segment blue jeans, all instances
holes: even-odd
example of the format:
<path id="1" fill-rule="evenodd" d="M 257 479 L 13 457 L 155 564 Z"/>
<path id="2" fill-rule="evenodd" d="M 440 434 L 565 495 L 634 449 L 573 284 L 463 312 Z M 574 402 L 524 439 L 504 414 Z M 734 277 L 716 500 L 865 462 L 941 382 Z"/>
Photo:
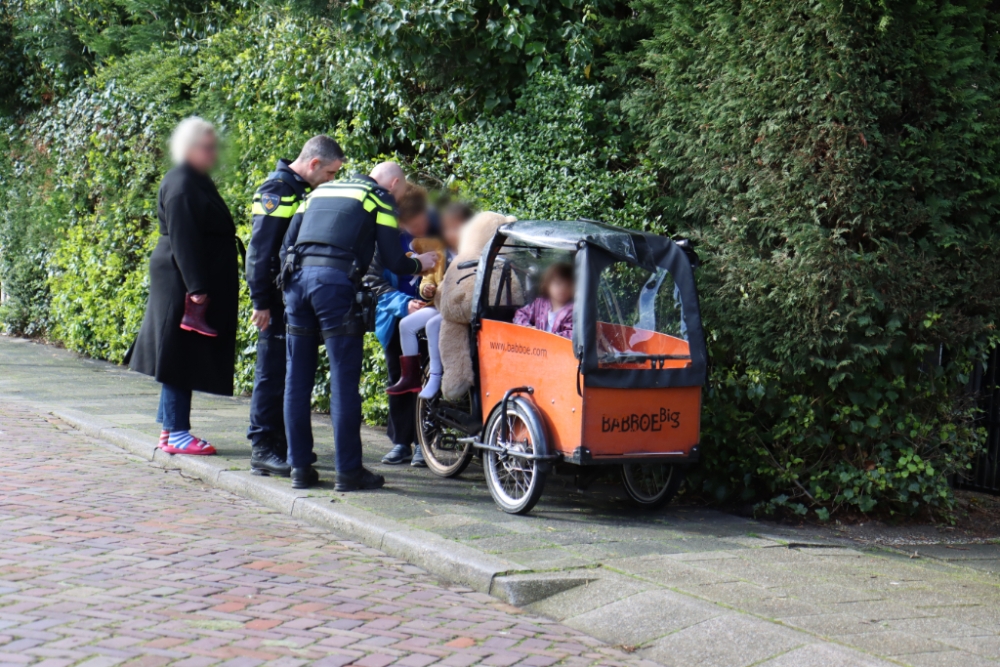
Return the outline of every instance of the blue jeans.
<path id="1" fill-rule="evenodd" d="M 271 321 L 268 327 L 258 333 L 254 382 L 250 406 L 250 425 L 246 436 L 255 443 L 268 435 L 284 440 L 285 434 L 283 414 L 283 400 L 285 385 L 286 361 L 286 339 L 284 307 L 280 300 L 270 308 Z"/>
<path id="2" fill-rule="evenodd" d="M 190 430 L 190 416 L 192 396 L 193 391 L 166 384 L 162 384 L 159 404 L 156 421 L 162 424 L 163 430 L 174 431 L 183 431 Z"/>
<path id="3" fill-rule="evenodd" d="M 345 272 L 334 268 L 309 266 L 298 270 L 291 279 L 284 293 L 288 331 L 284 407 L 285 428 L 288 444 L 288 463 L 294 468 L 304 468 L 310 466 L 313 447 L 313 436 L 311 428 L 311 398 L 315 380 L 321 331 L 337 328 L 342 324 L 355 299 L 356 290 Z M 326 338 L 325 343 L 330 363 L 330 415 L 334 432 L 336 469 L 340 474 L 353 472 L 362 468 L 362 447 L 360 431 L 362 421 L 361 400 L 359 391 L 363 357 L 363 337 L 339 335 Z"/>

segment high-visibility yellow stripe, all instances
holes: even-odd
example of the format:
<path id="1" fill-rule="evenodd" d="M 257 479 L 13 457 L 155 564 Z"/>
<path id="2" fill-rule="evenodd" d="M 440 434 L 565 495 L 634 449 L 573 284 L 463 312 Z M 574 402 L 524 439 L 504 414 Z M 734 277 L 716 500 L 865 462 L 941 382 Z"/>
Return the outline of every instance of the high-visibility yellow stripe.
<path id="1" fill-rule="evenodd" d="M 282 197 L 281 200 L 283 202 L 294 202 L 298 200 L 298 196 L 296 195 L 292 195 L 294 196 Z"/>
<path id="2" fill-rule="evenodd" d="M 377 208 L 377 204 L 369 198 L 366 198 L 363 202 L 363 206 L 365 210 L 369 213 L 373 211 Z"/>
<path id="3" fill-rule="evenodd" d="M 348 198 L 360 201 L 364 200 L 367 194 L 366 190 L 358 188 L 331 188 L 321 187 L 314 191 L 309 198 Z"/>
<path id="4" fill-rule="evenodd" d="M 391 213 L 386 213 L 379 211 L 376 216 L 376 224 L 382 225 L 393 228 L 398 228 L 398 224 L 396 216 Z"/>
<path id="5" fill-rule="evenodd" d="M 282 205 L 270 212 L 267 211 L 260 202 L 254 202 L 252 208 L 252 215 L 261 215 L 279 218 L 292 218 L 298 209 L 298 204 Z"/>
<path id="6" fill-rule="evenodd" d="M 382 208 L 390 211 L 394 209 L 393 208 L 381 200 L 377 198 L 374 194 L 370 194 L 371 199 L 372 199 Z"/>

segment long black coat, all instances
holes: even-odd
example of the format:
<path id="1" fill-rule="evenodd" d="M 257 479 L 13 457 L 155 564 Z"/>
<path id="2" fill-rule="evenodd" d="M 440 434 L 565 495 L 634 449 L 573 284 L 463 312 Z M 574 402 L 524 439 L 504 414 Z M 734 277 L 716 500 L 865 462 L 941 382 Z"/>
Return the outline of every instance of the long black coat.
<path id="1" fill-rule="evenodd" d="M 210 178 L 182 164 L 168 172 L 161 183 L 158 197 L 159 239 L 150 259 L 150 293 L 144 318 L 131 360 L 130 368 L 156 378 L 158 382 L 215 394 L 232 395 L 233 388 L 239 291 L 237 250 L 234 223 L 229 210 Z M 206 293 L 210 300 L 206 320 L 220 333 L 216 339 L 180 329 L 186 293 Z"/>

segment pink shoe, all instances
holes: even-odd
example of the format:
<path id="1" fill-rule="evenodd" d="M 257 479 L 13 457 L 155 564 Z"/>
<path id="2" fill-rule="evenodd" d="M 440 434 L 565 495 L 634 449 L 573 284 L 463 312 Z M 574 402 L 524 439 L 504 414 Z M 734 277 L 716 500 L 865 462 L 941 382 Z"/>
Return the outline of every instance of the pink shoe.
<path id="1" fill-rule="evenodd" d="M 162 430 L 160 436 L 158 446 L 160 450 L 165 450 L 168 444 L 170 431 L 166 430 Z"/>
<path id="2" fill-rule="evenodd" d="M 190 442 L 185 445 L 177 447 L 172 446 L 168 443 L 162 450 L 171 454 L 199 455 L 199 456 L 212 455 L 216 454 L 216 450 L 209 443 L 198 438 L 193 438 Z"/>

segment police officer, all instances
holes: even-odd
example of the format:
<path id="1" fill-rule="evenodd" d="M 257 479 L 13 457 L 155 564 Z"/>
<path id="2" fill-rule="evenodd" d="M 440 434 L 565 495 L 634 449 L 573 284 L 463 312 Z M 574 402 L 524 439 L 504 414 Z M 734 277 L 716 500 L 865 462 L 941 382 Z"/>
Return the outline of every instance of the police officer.
<path id="1" fill-rule="evenodd" d="M 362 467 L 360 376 L 362 367 L 364 325 L 359 326 L 356 306 L 362 278 L 367 271 L 377 246 L 384 265 L 396 274 L 418 274 L 433 268 L 436 258 L 435 252 L 408 257 L 400 244 L 393 192 L 401 192 L 406 186 L 405 177 L 397 163 L 381 163 L 368 176 L 360 175 L 321 186 L 314 190 L 292 220 L 283 243 L 284 262 L 282 280 L 286 306 L 288 354 L 284 413 L 293 488 L 306 488 L 318 482 L 318 475 L 311 465 L 313 442 L 310 420 L 310 401 L 315 377 L 319 342 L 324 341 L 330 363 L 330 408 L 336 451 L 336 491 L 381 488 L 385 479 Z"/>
<path id="2" fill-rule="evenodd" d="M 275 283 L 280 269 L 279 250 L 290 221 L 311 189 L 333 179 L 343 163 L 344 154 L 337 142 L 323 134 L 312 138 L 305 143 L 298 157 L 292 162 L 282 159 L 255 193 L 252 208 L 252 232 L 246 259 L 246 275 L 253 307 L 252 321 L 259 330 L 253 392 L 251 401 L 250 424 L 247 434 L 252 443 L 251 470 L 252 474 L 288 476 L 291 468 L 286 462 L 286 452 L 283 404 L 286 359 L 284 309 L 281 294 Z"/>

